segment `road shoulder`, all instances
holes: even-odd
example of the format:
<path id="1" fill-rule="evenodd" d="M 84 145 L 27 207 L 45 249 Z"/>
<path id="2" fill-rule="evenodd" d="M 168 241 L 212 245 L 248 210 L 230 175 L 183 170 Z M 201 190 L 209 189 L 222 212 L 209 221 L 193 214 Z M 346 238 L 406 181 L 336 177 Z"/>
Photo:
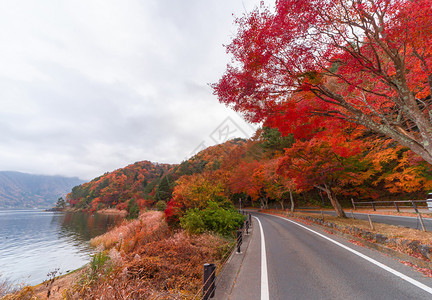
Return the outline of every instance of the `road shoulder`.
<path id="1" fill-rule="evenodd" d="M 238 281 L 240 277 L 240 273 L 245 262 L 251 242 L 254 237 L 254 231 L 258 228 L 256 221 L 252 219 L 252 227 L 249 228 L 248 233 L 243 235 L 243 242 L 241 246 L 241 252 L 237 254 L 237 246 L 226 263 L 223 267 L 216 280 L 216 286 L 215 295 L 213 299 L 217 300 L 236 299 L 242 299 L 238 298 L 232 297 L 232 294 L 238 284 Z"/>

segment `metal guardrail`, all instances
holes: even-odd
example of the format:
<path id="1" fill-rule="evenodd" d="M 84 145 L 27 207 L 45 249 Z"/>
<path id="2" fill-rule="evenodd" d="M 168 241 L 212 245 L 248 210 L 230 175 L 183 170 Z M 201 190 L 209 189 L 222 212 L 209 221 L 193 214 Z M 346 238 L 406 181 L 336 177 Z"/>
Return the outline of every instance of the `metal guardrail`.
<path id="1" fill-rule="evenodd" d="M 387 201 L 371 201 L 363 202 L 357 201 L 357 202 L 352 199 L 351 200 L 352 203 L 354 211 L 356 208 L 356 206 L 365 205 L 371 205 L 374 211 L 376 211 L 376 208 L 377 204 L 387 204 L 385 203 L 393 204 L 392 207 L 394 206 L 399 213 L 400 211 L 400 204 L 403 203 L 408 203 L 412 205 L 404 206 L 402 207 L 410 207 L 414 208 L 415 212 L 419 213 L 418 209 L 418 205 L 415 203 L 423 203 L 427 204 L 427 202 L 431 200 L 427 199 L 429 200 L 407 200 Z"/>

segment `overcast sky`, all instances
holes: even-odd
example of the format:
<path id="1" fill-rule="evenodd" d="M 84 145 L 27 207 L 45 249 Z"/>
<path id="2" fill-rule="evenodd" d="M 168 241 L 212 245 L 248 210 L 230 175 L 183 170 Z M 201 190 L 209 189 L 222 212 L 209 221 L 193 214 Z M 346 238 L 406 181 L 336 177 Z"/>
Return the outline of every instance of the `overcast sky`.
<path id="1" fill-rule="evenodd" d="M 38 174 L 76 176 L 87 180 L 137 161 L 146 160 L 164 163 L 178 163 L 203 148 L 236 136 L 248 137 L 255 131 L 234 112 L 218 102 L 207 84 L 218 81 L 230 59 L 222 44 L 228 44 L 236 31 L 233 14 L 239 16 L 259 5 L 259 0 L 179 0 L 77 1 L 34 1 L 2 1 L 0 5 L 0 170 L 11 170 Z"/>

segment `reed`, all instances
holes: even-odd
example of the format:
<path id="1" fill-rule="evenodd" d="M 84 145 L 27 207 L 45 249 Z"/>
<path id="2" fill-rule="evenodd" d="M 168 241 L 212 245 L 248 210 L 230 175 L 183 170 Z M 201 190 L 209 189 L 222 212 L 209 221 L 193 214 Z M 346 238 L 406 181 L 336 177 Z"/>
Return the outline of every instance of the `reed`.
<path id="1" fill-rule="evenodd" d="M 126 220 L 121 224 L 110 231 L 100 236 L 91 239 L 90 244 L 95 247 L 98 247 L 102 249 L 110 249 L 116 246 L 120 246 L 124 245 L 124 241 L 128 240 L 144 230 L 148 232 L 154 231 L 159 227 L 163 225 L 163 213 L 156 211 L 151 211 L 140 215 L 138 219 L 134 220 Z"/>

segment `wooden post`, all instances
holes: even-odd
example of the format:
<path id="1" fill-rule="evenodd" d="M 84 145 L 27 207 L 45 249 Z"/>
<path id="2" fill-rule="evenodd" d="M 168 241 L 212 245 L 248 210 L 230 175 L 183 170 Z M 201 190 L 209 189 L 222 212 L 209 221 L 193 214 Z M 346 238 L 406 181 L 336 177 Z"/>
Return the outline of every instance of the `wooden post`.
<path id="1" fill-rule="evenodd" d="M 426 231 L 426 229 L 424 225 L 423 219 L 420 213 L 418 211 L 417 213 L 419 217 L 423 232 L 424 231 Z"/>
<path id="2" fill-rule="evenodd" d="M 323 222 L 324 220 L 324 216 L 322 208 L 321 210 L 321 216 Z"/>
<path id="3" fill-rule="evenodd" d="M 374 211 L 376 211 L 375 203 L 373 202 L 372 201 L 372 206 Z"/>
<path id="4" fill-rule="evenodd" d="M 351 200 L 354 211 L 356 208 L 355 203 L 352 197 Z"/>
<path id="5" fill-rule="evenodd" d="M 374 228 L 374 226 L 371 219 L 369 214 L 368 213 L 368 218 L 370 226 L 372 230 L 376 230 Z"/>
<path id="6" fill-rule="evenodd" d="M 398 205 L 395 201 L 394 204 L 396 208 L 397 212 L 400 212 Z"/>
<path id="7" fill-rule="evenodd" d="M 419 212 L 415 203 L 413 202 L 415 201 L 410 201 L 416 213 L 418 214 Z"/>

